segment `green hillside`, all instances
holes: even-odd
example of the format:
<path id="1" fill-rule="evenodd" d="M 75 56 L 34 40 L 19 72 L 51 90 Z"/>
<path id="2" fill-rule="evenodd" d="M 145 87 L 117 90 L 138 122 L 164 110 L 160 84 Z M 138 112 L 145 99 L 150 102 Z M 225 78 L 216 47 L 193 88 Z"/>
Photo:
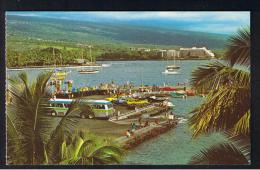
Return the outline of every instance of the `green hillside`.
<path id="1" fill-rule="evenodd" d="M 165 29 L 161 29 L 149 27 L 134 26 L 102 23 L 98 23 L 82 21 L 56 19 L 22 16 L 15 16 L 9 15 L 7 18 L 7 31 L 8 37 L 11 36 L 31 38 L 49 40 L 64 41 L 68 42 L 91 43 L 113 44 L 115 43 L 138 44 L 151 44 L 156 45 L 179 46 L 189 47 L 194 46 L 204 46 L 213 49 L 223 48 L 225 43 L 226 36 L 217 34 L 204 33 L 187 31 Z"/>
<path id="2" fill-rule="evenodd" d="M 190 47 L 195 46 L 200 47 L 204 46 L 213 50 L 218 58 L 221 58 L 223 51 L 223 47 L 225 43 L 226 36 L 223 35 L 204 33 L 166 29 L 161 29 L 149 27 L 134 26 L 103 23 L 86 22 L 34 17 L 14 16 L 7 16 L 7 39 L 6 43 L 7 53 L 7 66 L 11 67 L 52 65 L 55 64 L 73 64 L 74 59 L 82 58 L 90 60 L 89 49 L 85 46 L 79 44 L 89 45 L 93 46 L 92 53 L 93 60 L 159 60 L 163 59 L 160 53 L 153 51 L 149 53 L 131 50 L 132 47 L 136 48 L 167 49 L 176 49 L 180 47 Z M 50 49 L 55 49 L 55 56 Z"/>

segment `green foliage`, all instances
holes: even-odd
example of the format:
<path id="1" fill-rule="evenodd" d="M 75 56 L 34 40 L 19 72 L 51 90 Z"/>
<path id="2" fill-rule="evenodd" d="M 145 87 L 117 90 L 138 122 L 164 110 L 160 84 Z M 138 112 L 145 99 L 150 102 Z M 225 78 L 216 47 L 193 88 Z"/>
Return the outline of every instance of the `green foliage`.
<path id="1" fill-rule="evenodd" d="M 213 63 L 200 67 L 192 73 L 192 87 L 201 93 L 208 93 L 206 99 L 202 105 L 192 111 L 193 114 L 189 120 L 189 125 L 193 133 L 193 136 L 196 137 L 201 134 L 210 133 L 217 131 L 222 131 L 227 132 L 232 138 L 238 136 L 239 141 L 243 138 L 248 139 L 250 138 L 250 106 L 251 96 L 250 73 L 248 68 L 250 65 L 250 34 L 249 29 L 242 29 L 244 30 L 239 30 L 237 35 L 233 36 L 229 39 L 227 51 L 225 54 L 225 64 L 218 62 Z M 250 147 L 242 148 L 240 142 L 236 145 L 221 143 L 204 150 L 199 154 L 194 156 L 190 164 L 247 164 L 250 160 L 247 155 L 250 154 Z M 246 146 L 250 146 L 250 141 L 248 141 Z"/>
<path id="2" fill-rule="evenodd" d="M 217 130 L 226 130 L 233 129 L 234 133 L 238 133 L 249 134 L 249 122 L 251 90 L 250 85 L 250 74 L 249 70 L 245 69 L 241 66 L 236 68 L 235 65 L 242 64 L 240 60 L 236 60 L 233 58 L 226 57 L 228 65 L 218 62 L 213 63 L 200 67 L 192 73 L 192 78 L 191 83 L 194 89 L 195 89 L 199 92 L 209 92 L 206 100 L 201 106 L 197 108 L 193 111 L 194 115 L 190 119 L 189 123 L 191 128 L 194 133 L 194 137 L 201 133 L 210 132 Z M 238 49 L 245 47 L 239 41 L 236 49 L 232 48 L 235 52 Z M 244 57 L 243 61 L 250 61 L 250 53 L 245 51 L 248 55 Z M 233 62 L 230 60 L 239 62 L 231 65 L 228 64 Z M 248 66 L 248 63 L 244 62 L 242 63 Z M 248 47 L 247 50 L 251 50 Z M 249 42 L 250 38 L 247 39 Z M 236 57 L 240 58 L 239 56 Z"/>
<path id="3" fill-rule="evenodd" d="M 82 131 L 75 133 L 72 135 L 68 136 L 68 138 L 64 140 L 60 146 L 61 148 L 60 156 L 60 160 L 59 164 L 63 164 L 67 165 L 67 164 L 90 165 L 102 164 L 101 165 L 107 164 L 111 164 L 120 163 L 124 154 L 124 153 L 120 146 L 119 146 L 115 144 L 111 141 L 110 140 L 99 137 L 87 132 L 83 132 Z"/>
<path id="4" fill-rule="evenodd" d="M 64 139 L 68 139 L 75 128 L 79 119 L 75 118 L 83 112 L 91 112 L 91 109 L 83 104 L 78 100 L 74 101 L 64 117 L 58 121 L 46 116 L 48 103 L 48 99 L 50 98 L 49 88 L 47 83 L 53 72 L 45 72 L 40 74 L 35 81 L 29 83 L 28 78 L 26 73 L 22 72 L 17 76 L 9 78 L 7 94 L 12 100 L 7 105 L 7 158 L 8 164 L 34 164 L 32 165 L 41 164 L 57 164 L 64 160 L 66 156 L 74 159 L 78 158 L 81 153 L 77 148 L 83 148 L 85 147 L 80 145 L 80 138 L 85 139 L 84 135 L 80 134 L 75 140 L 72 149 L 69 149 L 70 145 L 68 143 L 64 144 Z M 116 163 L 119 157 L 113 155 L 105 146 L 111 146 L 107 143 L 101 146 L 106 148 L 97 148 L 95 154 L 89 155 L 97 159 L 101 160 L 94 163 Z M 103 150 L 104 154 L 98 155 Z M 112 149 L 118 150 L 116 149 L 113 144 Z M 115 155 L 120 153 L 115 151 Z M 65 148 L 69 151 L 64 152 Z M 61 156 L 56 153 L 62 153 Z"/>
<path id="5" fill-rule="evenodd" d="M 15 16 L 7 15 L 7 32 L 8 36 L 15 36 L 47 40 L 63 41 L 70 42 L 94 44 L 123 44 L 121 43 L 130 44 L 145 44 L 186 46 L 190 47 L 195 46 L 205 46 L 211 48 L 223 48 L 224 42 L 227 36 L 218 34 L 204 33 L 188 31 L 175 30 L 170 28 L 168 29 L 148 27 L 134 26 L 119 24 L 97 23 L 93 22 L 69 20 L 47 18 L 43 18 L 24 16 Z"/>
<path id="6" fill-rule="evenodd" d="M 94 60 L 145 60 L 149 59 L 154 60 L 161 59 L 160 55 L 156 54 L 156 52 L 143 52 L 131 51 L 130 48 L 148 48 L 171 49 L 178 47 L 204 46 L 212 49 L 217 49 L 217 54 L 223 55 L 222 49 L 226 36 L 215 34 L 202 33 L 167 29 L 163 31 L 154 28 L 133 26 L 121 25 L 101 24 L 90 22 L 84 22 L 65 20 L 61 20 L 46 18 L 39 18 L 20 16 L 7 16 L 7 39 L 6 43 L 7 51 L 7 66 L 11 67 L 52 65 L 71 64 L 74 59 L 82 58 L 82 49 L 83 51 L 83 58 L 90 61 L 89 51 L 78 44 L 93 45 L 92 56 Z M 52 48 L 55 48 L 55 55 L 53 57 Z"/>
<path id="7" fill-rule="evenodd" d="M 250 64 L 250 58 L 247 56 L 250 56 L 250 29 L 249 27 L 247 28 L 239 29 L 237 33 L 229 38 L 228 42 L 227 47 L 228 50 L 226 51 L 225 58 L 230 62 L 231 66 L 238 64 L 249 66 Z"/>

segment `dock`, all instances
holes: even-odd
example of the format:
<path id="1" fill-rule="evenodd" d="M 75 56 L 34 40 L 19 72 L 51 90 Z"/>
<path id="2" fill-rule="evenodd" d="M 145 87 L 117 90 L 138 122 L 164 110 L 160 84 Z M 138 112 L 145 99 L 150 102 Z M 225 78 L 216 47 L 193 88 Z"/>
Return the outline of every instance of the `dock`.
<path id="1" fill-rule="evenodd" d="M 177 126 L 178 120 L 177 119 L 173 120 L 172 120 L 170 124 L 168 121 L 161 122 L 160 124 L 153 124 L 146 127 L 141 128 L 134 131 L 130 137 L 124 136 L 117 138 L 115 141 L 123 147 L 123 148 L 128 149 L 134 148 L 145 141 L 157 136 L 168 131 L 173 128 Z"/>
<path id="2" fill-rule="evenodd" d="M 114 116 L 109 119 L 110 121 L 117 122 L 121 120 L 128 119 L 140 116 L 144 114 L 146 114 L 148 116 L 154 116 L 170 110 L 169 108 L 165 107 L 160 107 L 153 104 L 149 105 L 145 107 L 141 108 L 137 110 L 132 111 L 121 114 L 117 116 Z"/>

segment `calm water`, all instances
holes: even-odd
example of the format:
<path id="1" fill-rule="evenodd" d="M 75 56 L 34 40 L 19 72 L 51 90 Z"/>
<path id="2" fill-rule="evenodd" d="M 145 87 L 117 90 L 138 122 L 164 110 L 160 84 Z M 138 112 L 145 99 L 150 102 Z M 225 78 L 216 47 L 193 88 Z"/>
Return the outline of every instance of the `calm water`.
<path id="1" fill-rule="evenodd" d="M 123 84 L 127 81 L 129 81 L 136 85 L 140 85 L 141 83 L 149 85 L 161 85 L 164 83 L 174 85 L 178 83 L 188 82 L 191 73 L 198 65 L 207 63 L 209 61 L 194 61 L 191 60 L 187 61 L 176 61 L 181 67 L 179 75 L 163 75 L 162 72 L 167 64 L 173 64 L 172 60 L 168 62 L 164 61 L 134 61 L 102 62 L 105 63 L 112 63 L 112 67 L 104 68 L 97 74 L 78 74 L 77 69 L 73 68 L 65 69 L 71 71 L 67 78 L 69 80 L 73 80 L 76 87 L 83 86 L 92 86 L 113 81 L 118 84 Z M 185 121 L 182 123 L 178 124 L 177 128 L 173 129 L 166 133 L 145 142 L 134 149 L 128 152 L 123 164 L 145 164 L 149 165 L 154 164 L 170 165 L 187 164 L 193 155 L 199 152 L 202 148 L 210 146 L 221 141 L 226 140 L 222 135 L 216 134 L 209 136 L 201 136 L 196 139 L 191 140 L 191 134 Z M 186 100 L 180 99 L 171 99 L 175 106 L 174 111 L 178 115 L 184 118 L 188 118 L 188 113 L 195 107 L 202 102 L 202 98 L 198 97 L 190 97 Z M 29 69 L 25 71 L 29 73 L 31 79 L 35 78 L 39 72 L 44 70 Z M 7 75 L 13 75 L 17 73 L 17 71 L 9 71 Z"/>

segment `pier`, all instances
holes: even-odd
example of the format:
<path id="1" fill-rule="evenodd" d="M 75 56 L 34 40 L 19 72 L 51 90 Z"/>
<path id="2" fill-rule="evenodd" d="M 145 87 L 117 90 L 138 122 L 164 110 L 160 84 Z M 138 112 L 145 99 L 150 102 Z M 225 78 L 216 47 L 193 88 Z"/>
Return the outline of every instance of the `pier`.
<path id="1" fill-rule="evenodd" d="M 153 124 L 149 126 L 138 129 L 134 131 L 131 135 L 132 136 L 124 136 L 120 137 L 115 140 L 117 142 L 121 145 L 126 149 L 130 149 L 135 147 L 139 145 L 145 141 L 157 136 L 166 132 L 175 127 L 176 127 L 178 120 L 176 119 L 174 120 L 172 120 L 170 124 L 169 121 L 166 121 L 162 122 L 159 124 Z"/>

